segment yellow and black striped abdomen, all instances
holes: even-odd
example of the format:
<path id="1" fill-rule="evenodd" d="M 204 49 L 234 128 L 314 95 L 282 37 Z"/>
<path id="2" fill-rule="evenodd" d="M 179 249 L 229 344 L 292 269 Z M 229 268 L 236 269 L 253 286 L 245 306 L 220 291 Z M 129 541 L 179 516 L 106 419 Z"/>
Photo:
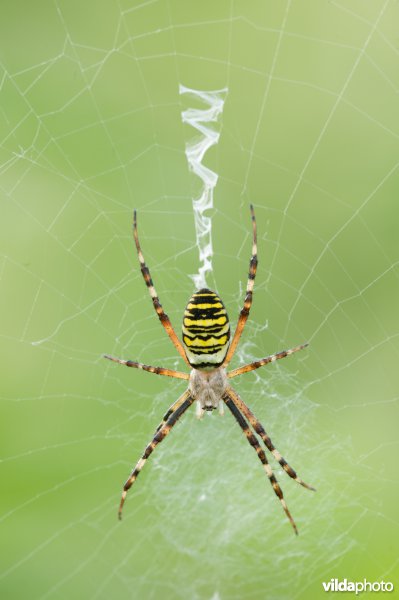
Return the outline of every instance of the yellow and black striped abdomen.
<path id="1" fill-rule="evenodd" d="M 217 368 L 222 364 L 228 349 L 230 337 L 230 328 L 228 316 L 222 301 L 216 293 L 208 289 L 202 289 L 193 294 L 188 303 L 184 312 L 182 332 L 185 351 L 190 364 L 193 368 L 206 369 Z"/>

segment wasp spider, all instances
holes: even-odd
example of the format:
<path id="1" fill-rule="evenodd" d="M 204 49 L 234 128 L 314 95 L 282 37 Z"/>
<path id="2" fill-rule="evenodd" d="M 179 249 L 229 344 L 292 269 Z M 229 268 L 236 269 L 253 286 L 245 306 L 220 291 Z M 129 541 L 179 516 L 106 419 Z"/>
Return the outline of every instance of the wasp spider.
<path id="1" fill-rule="evenodd" d="M 277 450 L 262 425 L 250 409 L 230 385 L 229 380 L 237 376 L 254 370 L 290 355 L 306 347 L 307 343 L 277 353 L 227 372 L 227 367 L 233 356 L 249 315 L 257 266 L 257 232 L 254 208 L 250 205 L 253 234 L 252 251 L 245 299 L 231 343 L 229 319 L 223 303 L 217 293 L 205 288 L 193 293 L 185 309 L 183 319 L 183 345 L 178 338 L 167 315 L 161 305 L 148 268 L 145 262 L 138 238 L 136 210 L 134 211 L 133 232 L 142 274 L 152 299 L 154 308 L 162 324 L 178 352 L 191 371 L 187 373 L 160 367 L 149 366 L 135 361 L 121 359 L 106 355 L 107 359 L 126 366 L 140 369 L 160 375 L 188 380 L 188 389 L 169 408 L 157 428 L 151 441 L 146 447 L 141 457 L 124 485 L 118 513 L 120 519 L 127 492 L 136 480 L 147 460 L 160 442 L 168 435 L 178 420 L 195 401 L 197 417 L 201 417 L 205 411 L 212 411 L 218 408 L 222 415 L 225 404 L 233 414 L 248 442 L 255 450 L 269 480 L 296 534 L 297 528 L 285 501 L 282 491 L 255 433 L 260 437 L 266 447 L 289 476 L 306 489 L 315 489 L 303 481 Z"/>

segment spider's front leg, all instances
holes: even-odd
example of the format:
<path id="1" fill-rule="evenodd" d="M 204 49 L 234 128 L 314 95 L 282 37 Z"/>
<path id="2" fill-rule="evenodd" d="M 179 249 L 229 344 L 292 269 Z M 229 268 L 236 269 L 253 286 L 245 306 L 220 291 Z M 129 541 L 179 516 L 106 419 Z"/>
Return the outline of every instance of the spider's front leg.
<path id="1" fill-rule="evenodd" d="M 178 420 L 191 405 L 194 400 L 190 395 L 190 391 L 188 389 L 176 402 L 177 407 L 170 415 L 164 425 L 161 426 L 156 432 L 151 442 L 146 447 L 141 457 L 124 485 L 118 513 L 119 519 L 121 519 L 123 507 L 126 497 L 128 491 L 133 485 L 149 457 L 155 449 L 158 444 L 162 442 L 164 438 L 168 435 Z"/>
<path id="2" fill-rule="evenodd" d="M 298 534 L 297 527 L 284 498 L 282 490 L 266 457 L 265 453 L 262 449 L 256 437 L 250 429 L 248 424 L 233 399 L 231 392 L 232 392 L 231 387 L 222 398 L 232 413 L 243 432 L 248 442 L 255 450 L 276 495 L 279 499 L 283 509 L 291 524 L 296 535 Z"/>
<path id="3" fill-rule="evenodd" d="M 302 480 L 275 447 L 271 439 L 260 422 L 246 404 L 235 391 L 230 386 L 228 393 L 230 398 L 236 407 L 249 422 L 255 431 L 261 438 L 267 448 L 288 475 L 303 487 L 312 491 L 316 491 L 314 487 L 308 484 Z"/>

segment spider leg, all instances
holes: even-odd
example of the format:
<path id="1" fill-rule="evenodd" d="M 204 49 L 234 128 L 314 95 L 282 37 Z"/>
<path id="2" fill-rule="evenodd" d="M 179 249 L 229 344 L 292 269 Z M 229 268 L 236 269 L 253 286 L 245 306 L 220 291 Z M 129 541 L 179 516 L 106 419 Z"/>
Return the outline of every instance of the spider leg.
<path id="1" fill-rule="evenodd" d="M 146 265 L 139 241 L 137 227 L 137 217 L 136 210 L 134 210 L 133 229 L 133 234 L 143 277 L 151 296 L 154 308 L 162 324 L 175 347 L 188 366 L 189 363 L 182 344 L 178 338 L 173 328 L 169 318 L 165 312 L 161 304 L 152 280 L 149 269 Z"/>
<path id="2" fill-rule="evenodd" d="M 304 482 L 282 456 L 275 447 L 270 438 L 259 421 L 246 404 L 232 388 L 228 388 L 228 393 L 232 401 L 238 410 L 247 418 L 254 430 L 261 438 L 268 449 L 287 474 L 299 484 L 309 490 L 316 491 L 315 488 Z"/>
<path id="3" fill-rule="evenodd" d="M 188 389 L 179 400 L 183 400 L 178 407 L 172 413 L 164 425 L 163 424 L 159 430 L 157 430 L 151 442 L 146 447 L 141 457 L 125 483 L 123 489 L 118 514 L 120 520 L 122 517 L 122 511 L 128 490 L 134 483 L 149 457 L 157 446 L 169 433 L 178 420 L 191 405 L 193 402 Z"/>
<path id="4" fill-rule="evenodd" d="M 154 435 L 163 427 L 171 416 L 185 401 L 189 396 L 189 390 L 187 390 L 183 395 L 170 406 L 164 415 L 162 420 L 161 422 L 156 429 Z"/>
<path id="5" fill-rule="evenodd" d="M 129 360 L 121 359 L 108 355 L 104 355 L 104 358 L 123 365 L 143 370 L 149 372 L 170 377 L 189 380 L 189 374 L 183 372 L 167 369 L 168 368 L 150 366 L 142 363 Z"/>
<path id="6" fill-rule="evenodd" d="M 272 486 L 275 493 L 281 502 L 283 509 L 289 520 L 294 530 L 295 534 L 299 534 L 296 525 L 284 499 L 283 493 L 270 465 L 267 460 L 265 453 L 261 447 L 256 437 L 250 429 L 247 422 L 236 405 L 231 395 L 231 388 L 223 395 L 223 399 L 237 421 L 248 441 L 251 446 L 253 447 L 262 463 L 267 476 Z"/>
<path id="7" fill-rule="evenodd" d="M 258 261 L 257 258 L 257 232 L 255 215 L 253 206 L 251 203 L 250 207 L 253 231 L 252 254 L 249 265 L 249 271 L 245 298 L 243 308 L 241 309 L 235 332 L 222 367 L 226 367 L 233 356 L 237 346 L 245 325 L 248 318 L 252 302 L 253 291 Z"/>
<path id="8" fill-rule="evenodd" d="M 231 371 L 227 374 L 228 378 L 232 378 L 245 373 L 252 371 L 272 362 L 275 362 L 276 360 L 284 358 L 296 352 L 305 348 L 310 344 L 305 343 L 291 349 L 279 352 L 274 354 L 267 357 L 243 366 L 238 368 Z"/>

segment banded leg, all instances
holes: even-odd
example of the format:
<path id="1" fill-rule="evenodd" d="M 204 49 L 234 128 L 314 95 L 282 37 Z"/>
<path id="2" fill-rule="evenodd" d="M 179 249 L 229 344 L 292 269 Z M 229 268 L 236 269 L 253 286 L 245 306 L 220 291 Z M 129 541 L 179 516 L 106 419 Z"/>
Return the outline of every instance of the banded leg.
<path id="1" fill-rule="evenodd" d="M 104 355 L 104 359 L 105 358 L 112 361 L 126 366 L 135 368 L 160 375 L 167 376 L 175 378 L 189 380 L 189 374 L 183 372 L 167 369 L 168 368 L 150 366 L 145 364 L 129 360 L 121 359 L 108 355 Z"/>
<path id="2" fill-rule="evenodd" d="M 264 469 L 276 495 L 280 501 L 284 511 L 288 518 L 293 528 L 296 535 L 298 534 L 298 530 L 291 514 L 283 497 L 283 493 L 270 465 L 267 460 L 265 453 L 262 449 L 257 439 L 249 427 L 247 422 L 234 402 L 230 394 L 230 389 L 223 397 L 223 399 L 237 421 L 249 443 L 254 449 L 263 465 Z"/>
<path id="3" fill-rule="evenodd" d="M 233 356 L 237 346 L 245 325 L 248 318 L 252 302 L 253 291 L 258 261 L 257 258 L 257 231 L 255 215 L 253 206 L 251 203 L 250 207 L 253 231 L 252 254 L 249 265 L 249 271 L 245 298 L 243 308 L 241 309 L 235 332 L 222 367 L 226 367 Z"/>
<path id="4" fill-rule="evenodd" d="M 178 338 L 173 328 L 169 318 L 165 312 L 161 304 L 152 280 L 149 269 L 146 265 L 139 241 L 137 227 L 137 217 L 136 210 L 134 210 L 133 229 L 133 234 L 143 277 L 151 296 L 154 308 L 162 324 L 175 347 L 188 366 L 189 363 L 182 344 Z"/>
<path id="5" fill-rule="evenodd" d="M 156 429 L 154 435 L 164 426 L 170 417 L 175 411 L 177 409 L 189 398 L 190 394 L 189 390 L 185 390 L 187 391 L 177 400 L 170 406 L 164 415 L 162 420 L 161 422 Z"/>
<path id="6" fill-rule="evenodd" d="M 309 490 L 316 491 L 315 488 L 306 483 L 299 477 L 295 471 L 287 462 L 278 451 L 273 444 L 271 439 L 264 429 L 262 425 L 249 408 L 236 392 L 232 388 L 228 388 L 228 393 L 232 401 L 238 410 L 247 418 L 254 430 L 261 438 L 268 449 L 287 474 L 299 484 Z"/>
<path id="7" fill-rule="evenodd" d="M 274 354 L 267 357 L 243 366 L 238 368 L 231 371 L 227 374 L 228 378 L 232 378 L 245 373 L 252 371 L 261 367 L 267 364 L 286 357 L 292 354 L 305 348 L 310 344 L 305 343 L 291 349 L 279 352 Z"/>
<path id="8" fill-rule="evenodd" d="M 155 434 L 151 442 L 146 447 L 141 457 L 124 485 L 118 512 L 119 519 L 122 519 L 122 512 L 127 493 L 136 480 L 147 460 L 157 446 L 169 433 L 178 420 L 191 405 L 194 400 L 185 391 L 185 400 L 180 405 L 170 416 L 165 424 Z"/>

